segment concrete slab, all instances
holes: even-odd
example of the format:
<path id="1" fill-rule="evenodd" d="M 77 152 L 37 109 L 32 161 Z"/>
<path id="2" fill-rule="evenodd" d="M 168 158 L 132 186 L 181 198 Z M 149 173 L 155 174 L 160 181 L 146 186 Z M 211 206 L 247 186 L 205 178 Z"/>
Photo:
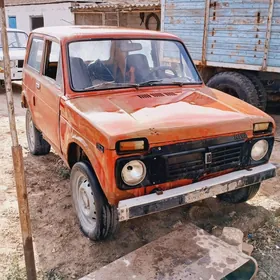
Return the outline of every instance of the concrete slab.
<path id="1" fill-rule="evenodd" d="M 90 274 L 79 280 L 109 280 L 121 279 L 152 280 L 156 279 L 165 280 L 169 279 L 176 280 L 182 279 L 195 280 L 209 280 L 221 279 L 245 264 L 253 260 L 247 255 L 238 251 L 236 247 L 230 245 L 214 236 L 210 235 L 203 230 L 192 224 L 189 224 L 178 228 L 172 232 L 140 248 L 117 260 Z M 253 269 L 252 276 L 257 268 L 254 262 Z M 251 279 L 251 277 L 246 278 L 241 279 Z"/>

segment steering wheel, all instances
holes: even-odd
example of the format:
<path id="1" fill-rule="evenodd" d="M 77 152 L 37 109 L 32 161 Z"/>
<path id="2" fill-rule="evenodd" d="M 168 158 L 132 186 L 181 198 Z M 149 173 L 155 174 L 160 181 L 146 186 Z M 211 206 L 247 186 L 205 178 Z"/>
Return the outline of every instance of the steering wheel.
<path id="1" fill-rule="evenodd" d="M 14 46 L 15 43 L 17 43 L 17 41 L 12 41 L 14 42 L 9 43 L 9 46 Z"/>
<path id="2" fill-rule="evenodd" d="M 98 79 L 98 80 L 109 81 L 114 81 L 114 79 L 113 75 L 109 69 L 104 64 L 100 59 L 99 59 L 94 62 L 89 64 L 88 66 L 88 70 L 93 80 Z"/>
<path id="3" fill-rule="evenodd" d="M 153 68 L 145 78 L 147 78 L 151 75 L 155 74 L 157 77 L 158 78 L 168 78 L 169 76 L 169 75 L 165 73 L 167 72 L 165 71 L 170 70 L 173 74 L 172 78 L 174 77 L 178 77 L 177 71 L 172 68 L 173 67 L 167 66 L 159 66 L 154 68 Z"/>

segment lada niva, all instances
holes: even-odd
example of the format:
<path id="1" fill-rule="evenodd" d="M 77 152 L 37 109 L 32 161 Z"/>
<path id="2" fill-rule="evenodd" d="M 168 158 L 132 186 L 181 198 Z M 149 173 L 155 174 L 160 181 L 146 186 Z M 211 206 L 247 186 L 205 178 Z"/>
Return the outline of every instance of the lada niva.
<path id="1" fill-rule="evenodd" d="M 70 182 L 74 207 L 84 234 L 94 240 L 104 239 L 115 231 L 119 222 L 190 203 L 214 196 L 231 203 L 245 202 L 257 193 L 262 181 L 275 176 L 276 168 L 269 160 L 274 142 L 275 122 L 267 114 L 237 98 L 206 86 L 201 79 L 186 48 L 180 39 L 173 35 L 153 31 L 85 26 L 41 28 L 33 31 L 29 37 L 23 75 L 22 105 L 26 108 L 26 131 L 29 149 L 32 155 L 44 155 L 50 152 L 51 147 L 64 161 L 71 170 Z"/>

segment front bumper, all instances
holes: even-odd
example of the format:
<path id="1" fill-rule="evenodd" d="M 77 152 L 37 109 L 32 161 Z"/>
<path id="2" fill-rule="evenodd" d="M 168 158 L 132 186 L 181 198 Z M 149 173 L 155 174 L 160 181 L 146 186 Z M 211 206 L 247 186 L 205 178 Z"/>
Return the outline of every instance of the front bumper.
<path id="1" fill-rule="evenodd" d="M 276 176 L 276 166 L 270 163 L 262 165 L 245 170 L 236 171 L 225 175 L 176 188 L 165 191 L 161 194 L 157 194 L 155 193 L 125 200 L 119 201 L 118 208 L 119 221 L 124 221 L 146 215 L 162 211 L 198 201 L 220 194 L 245 187 L 262 182 L 262 181 Z"/>

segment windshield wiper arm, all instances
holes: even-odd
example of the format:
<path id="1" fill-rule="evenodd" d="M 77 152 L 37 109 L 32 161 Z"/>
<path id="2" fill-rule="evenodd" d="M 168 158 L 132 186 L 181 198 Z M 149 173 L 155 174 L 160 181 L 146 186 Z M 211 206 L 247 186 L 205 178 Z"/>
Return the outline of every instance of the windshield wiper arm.
<path id="1" fill-rule="evenodd" d="M 109 82 L 105 82 L 95 85 L 90 86 L 83 89 L 84 90 L 89 90 L 93 89 L 98 88 L 101 86 L 108 85 L 108 84 L 112 84 L 115 82 L 113 81 Z"/>
<path id="2" fill-rule="evenodd" d="M 113 81 L 111 82 L 106 82 L 91 86 L 85 88 L 82 90 L 88 90 L 102 88 L 104 86 L 109 85 L 120 86 L 133 87 L 138 88 L 139 86 L 139 84 L 123 83 L 116 83 Z"/>
<path id="3" fill-rule="evenodd" d="M 154 83 L 158 83 L 163 81 L 163 79 L 159 79 L 161 80 L 151 80 L 143 82 L 138 84 L 138 86 L 153 85 Z"/>

